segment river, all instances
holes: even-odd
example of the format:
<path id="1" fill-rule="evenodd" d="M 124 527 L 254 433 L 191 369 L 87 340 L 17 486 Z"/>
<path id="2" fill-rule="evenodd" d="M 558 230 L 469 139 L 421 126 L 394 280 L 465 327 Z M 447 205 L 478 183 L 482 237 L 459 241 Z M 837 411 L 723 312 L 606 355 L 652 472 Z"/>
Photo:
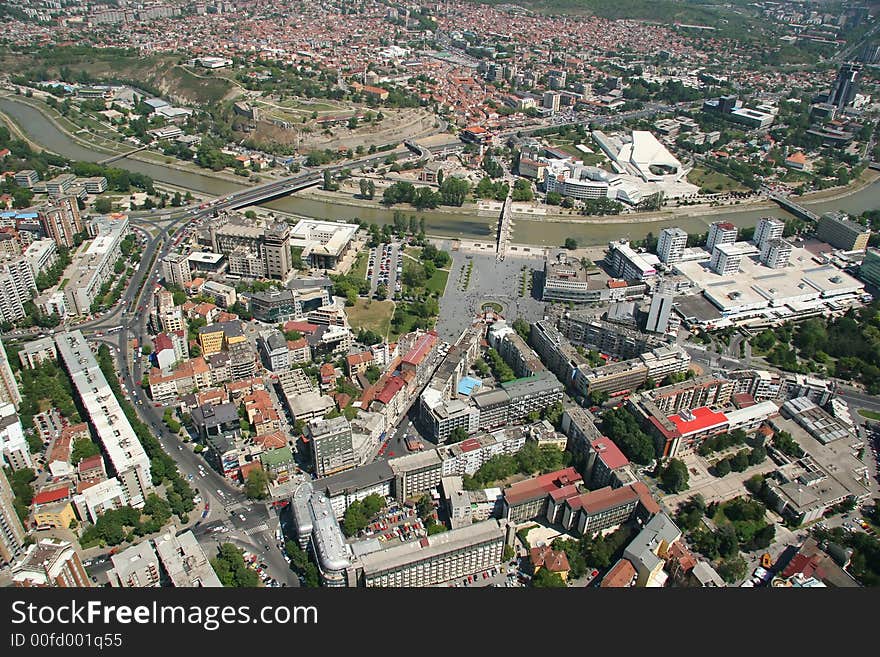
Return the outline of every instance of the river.
<path id="1" fill-rule="evenodd" d="M 573 237 L 584 245 L 598 245 L 617 238 L 642 239 L 649 231 L 657 235 L 664 226 L 678 226 L 690 233 L 705 232 L 710 222 L 725 220 L 741 227 L 754 226 L 762 216 L 789 216 L 782 208 L 774 207 L 769 209 L 747 209 L 698 213 L 642 223 L 621 223 L 615 222 L 577 223 L 557 222 L 514 216 L 513 242 L 524 244 L 561 245 L 567 237 Z M 31 140 L 51 151 L 71 159 L 94 162 L 109 157 L 107 153 L 92 150 L 72 139 L 43 114 L 29 105 L 10 97 L 0 97 L 0 112 L 7 115 Z M 188 171 L 183 171 L 131 158 L 122 158 L 113 165 L 150 176 L 156 181 L 177 186 L 210 196 L 224 196 L 243 189 L 245 185 Z M 316 199 L 293 195 L 263 204 L 268 208 L 304 216 L 326 219 L 360 219 L 381 224 L 393 222 L 393 210 L 368 207 L 350 207 Z M 406 215 L 413 214 L 425 218 L 427 230 L 430 234 L 469 239 L 493 239 L 494 217 L 479 216 L 474 213 L 405 211 Z M 858 191 L 834 201 L 803 201 L 804 205 L 819 214 L 837 209 L 854 214 L 880 207 L 880 179 Z"/>

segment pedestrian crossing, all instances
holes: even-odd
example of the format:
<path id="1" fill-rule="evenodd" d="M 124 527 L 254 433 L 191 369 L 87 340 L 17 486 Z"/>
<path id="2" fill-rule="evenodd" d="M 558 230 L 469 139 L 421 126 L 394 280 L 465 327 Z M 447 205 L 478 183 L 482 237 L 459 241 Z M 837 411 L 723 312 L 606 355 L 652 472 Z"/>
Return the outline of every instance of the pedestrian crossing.
<path id="1" fill-rule="evenodd" d="M 268 530 L 269 529 L 268 524 L 264 522 L 256 526 L 245 529 L 244 532 L 247 536 L 252 536 Z"/>

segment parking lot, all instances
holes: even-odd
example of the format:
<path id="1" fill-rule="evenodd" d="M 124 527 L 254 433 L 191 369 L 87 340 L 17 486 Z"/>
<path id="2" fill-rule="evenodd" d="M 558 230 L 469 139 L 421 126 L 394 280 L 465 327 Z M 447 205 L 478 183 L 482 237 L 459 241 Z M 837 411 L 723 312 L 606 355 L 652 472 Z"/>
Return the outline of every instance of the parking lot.
<path id="1" fill-rule="evenodd" d="M 357 539 L 376 538 L 380 543 L 407 542 L 419 539 L 427 535 L 425 527 L 414 508 L 402 507 L 394 503 L 387 507 L 383 513 L 358 534 Z"/>
<path id="2" fill-rule="evenodd" d="M 374 295 L 379 285 L 385 285 L 388 290 L 388 296 L 391 297 L 400 292 L 402 287 L 400 279 L 403 263 L 403 253 L 400 243 L 393 242 L 389 244 L 382 244 L 370 250 L 367 266 L 367 278 L 370 282 L 370 295 Z"/>

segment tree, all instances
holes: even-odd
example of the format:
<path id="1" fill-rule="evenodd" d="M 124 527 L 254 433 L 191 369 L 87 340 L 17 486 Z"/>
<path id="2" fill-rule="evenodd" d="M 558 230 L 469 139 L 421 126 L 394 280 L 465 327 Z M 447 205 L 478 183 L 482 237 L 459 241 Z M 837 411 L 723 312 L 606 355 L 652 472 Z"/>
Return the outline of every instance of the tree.
<path id="1" fill-rule="evenodd" d="M 466 429 L 462 427 L 457 427 L 453 429 L 447 441 L 449 443 L 457 443 L 467 439 L 468 433 Z"/>
<path id="2" fill-rule="evenodd" d="M 565 239 L 564 248 L 570 250 L 574 250 L 578 248 L 578 242 L 573 238 L 569 237 Z"/>
<path id="3" fill-rule="evenodd" d="M 109 198 L 104 197 L 100 197 L 95 200 L 94 209 L 97 213 L 102 214 L 108 214 L 112 212 L 112 203 Z"/>
<path id="4" fill-rule="evenodd" d="M 75 441 L 70 455 L 70 463 L 75 466 L 84 459 L 100 454 L 100 448 L 90 438 L 84 437 Z"/>
<path id="5" fill-rule="evenodd" d="M 254 468 L 248 473 L 245 484 L 245 490 L 246 496 L 250 499 L 265 499 L 268 495 L 268 488 L 269 478 L 265 471 L 261 468 Z"/>
<path id="6" fill-rule="evenodd" d="M 667 464 L 660 477 L 661 484 L 667 492 L 675 493 L 687 490 L 689 477 L 687 467 L 681 460 L 672 458 Z"/>
<path id="7" fill-rule="evenodd" d="M 559 573 L 552 572 L 545 568 L 541 568 L 534 576 L 532 579 L 532 586 L 536 588 L 563 588 L 567 585 Z"/>
<path id="8" fill-rule="evenodd" d="M 731 472 L 731 465 L 729 459 L 723 459 L 715 464 L 714 469 L 714 473 L 716 477 L 723 477 Z"/>
<path id="9" fill-rule="evenodd" d="M 742 556 L 737 555 L 723 561 L 718 567 L 717 572 L 728 584 L 732 584 L 744 578 L 748 569 L 748 564 Z"/>

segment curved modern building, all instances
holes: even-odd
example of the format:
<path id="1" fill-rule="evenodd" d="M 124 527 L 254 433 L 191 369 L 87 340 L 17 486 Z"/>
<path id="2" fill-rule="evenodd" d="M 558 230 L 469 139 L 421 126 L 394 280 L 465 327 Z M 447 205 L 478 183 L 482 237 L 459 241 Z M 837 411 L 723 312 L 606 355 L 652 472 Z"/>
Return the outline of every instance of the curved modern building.
<path id="1" fill-rule="evenodd" d="M 297 540 L 303 549 L 311 541 L 312 549 L 324 586 L 333 587 L 344 587 L 348 584 L 346 572 L 351 564 L 350 553 L 329 498 L 323 493 L 314 491 L 311 483 L 307 482 L 297 488 L 291 499 L 291 506 L 296 529 Z"/>

